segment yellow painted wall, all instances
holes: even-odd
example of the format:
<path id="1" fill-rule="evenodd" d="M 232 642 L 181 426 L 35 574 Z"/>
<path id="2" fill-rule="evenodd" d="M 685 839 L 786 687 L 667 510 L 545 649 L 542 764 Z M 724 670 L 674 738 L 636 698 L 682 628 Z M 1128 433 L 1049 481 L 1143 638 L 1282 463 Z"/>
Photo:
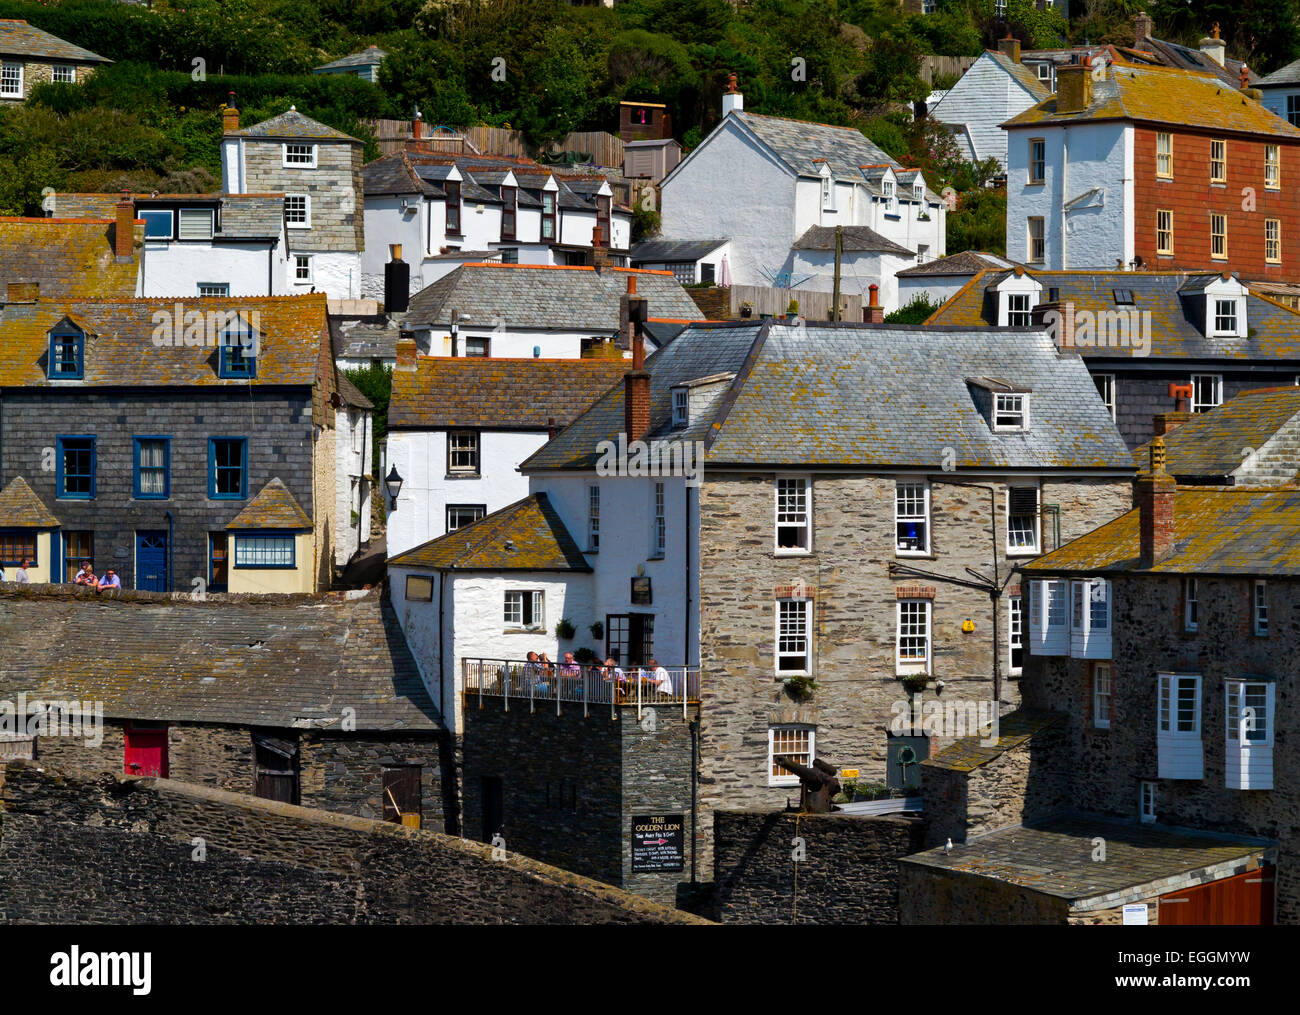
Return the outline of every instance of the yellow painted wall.
<path id="1" fill-rule="evenodd" d="M 232 533 L 231 539 L 228 593 L 286 594 L 291 593 L 310 593 L 315 591 L 313 568 L 315 557 L 315 540 L 312 532 L 301 532 L 296 535 L 295 546 L 295 569 L 262 569 L 240 568 L 235 566 L 236 544 L 240 537 Z"/>
<path id="2" fill-rule="evenodd" d="M 28 575 L 30 583 L 49 583 L 52 561 L 51 556 L 51 535 L 49 531 L 39 531 L 36 537 L 36 563 L 29 566 Z M 7 581 L 15 581 L 19 568 L 16 564 L 5 568 L 5 576 Z"/>

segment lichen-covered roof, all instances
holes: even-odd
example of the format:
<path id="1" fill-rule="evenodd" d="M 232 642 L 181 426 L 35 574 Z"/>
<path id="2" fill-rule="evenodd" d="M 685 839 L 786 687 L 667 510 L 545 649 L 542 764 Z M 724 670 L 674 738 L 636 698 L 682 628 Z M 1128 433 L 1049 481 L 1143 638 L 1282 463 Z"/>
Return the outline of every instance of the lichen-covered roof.
<path id="1" fill-rule="evenodd" d="M 51 513 L 39 496 L 35 494 L 22 476 L 16 476 L 0 493 L 0 525 L 15 528 L 57 528 L 61 524 L 58 518 Z"/>
<path id="2" fill-rule="evenodd" d="M 1172 553 L 1148 569 L 1140 568 L 1139 511 L 1135 509 L 1025 565 L 1020 570 L 1032 575 L 1078 573 L 1096 574 L 1137 573 L 1195 575 L 1300 576 L 1300 486 L 1275 487 L 1179 487 L 1174 494 L 1174 543 Z"/>
<path id="3" fill-rule="evenodd" d="M 1300 142 L 1300 131 L 1239 90 L 1226 86 L 1222 80 L 1212 74 L 1162 67 L 1141 67 L 1130 65 L 1116 65 L 1107 69 L 1106 79 L 1092 83 L 1092 100 L 1087 109 L 1070 113 L 1057 112 L 1058 95 L 1053 95 L 1005 122 L 1004 126 L 1013 129 L 1049 124 L 1071 124 L 1109 120 L 1120 120 L 1208 129 L 1224 132 L 1263 135 L 1282 142 Z"/>
<path id="4" fill-rule="evenodd" d="M 1245 463 L 1248 449 L 1260 450 L 1284 426 L 1300 415 L 1300 385 L 1245 391 L 1205 413 L 1198 413 L 1162 437 L 1166 450 L 1166 472 L 1183 480 L 1223 482 Z M 1134 463 L 1140 468 L 1145 467 L 1149 459 L 1149 445 L 1143 445 L 1133 452 Z"/>
<path id="5" fill-rule="evenodd" d="M 535 493 L 481 519 L 389 559 L 390 566 L 481 571 L 537 571 L 590 572 L 591 568 L 545 493 Z"/>
<path id="6" fill-rule="evenodd" d="M 1218 277 L 1212 273 L 1119 271 L 1032 271 L 1024 273 L 1043 285 L 1039 300 L 1046 301 L 1051 288 L 1058 288 L 1060 301 L 1073 301 L 1076 312 L 1086 310 L 1093 314 L 1137 311 L 1139 321 L 1150 321 L 1150 358 L 1245 360 L 1261 359 L 1300 360 L 1300 312 L 1250 291 L 1246 297 L 1248 338 L 1207 338 L 1199 323 L 1188 281 Z M 993 299 L 986 297 L 986 289 L 1005 275 L 988 270 L 975 276 L 927 319 L 926 324 L 959 327 L 989 325 L 995 321 Z M 1134 349 L 1092 346 L 1075 346 L 1083 357 L 1130 359 Z M 1116 302 L 1115 290 L 1130 290 L 1133 304 L 1123 305 Z"/>
<path id="7" fill-rule="evenodd" d="M 859 129 L 740 111 L 730 114 L 754 133 L 783 161 L 800 176 L 820 176 L 820 165 L 826 162 L 835 178 L 861 178 L 859 166 L 883 163 L 901 171 L 904 167 L 863 135 Z"/>
<path id="8" fill-rule="evenodd" d="M 811 323 L 801 326 L 769 321 L 691 325 L 646 361 L 651 377 L 651 423 L 648 440 L 705 441 L 710 465 L 851 466 L 958 468 L 1095 469 L 1133 471 L 1129 454 L 1080 359 L 1060 356 L 1045 333 L 1028 329 L 963 329 Z M 615 439 L 624 427 L 622 386 L 615 388 L 521 466 L 526 470 L 593 468 L 599 442 Z M 968 377 L 1002 377 L 1034 393 L 1029 432 L 993 432 L 973 399 Z M 671 429 L 671 387 L 718 373 L 737 374 L 728 391 L 706 418 L 692 418 L 687 429 Z"/>
<path id="9" fill-rule="evenodd" d="M 386 51 L 374 45 L 372 45 L 361 51 L 351 54 L 314 68 L 318 70 L 345 69 L 362 67 L 380 64 L 387 55 Z"/>
<path id="10" fill-rule="evenodd" d="M 956 771 L 971 771 L 1000 757 L 1009 751 L 1024 744 L 1035 735 L 1061 722 L 1065 718 L 1062 714 L 1025 708 L 1021 708 L 1000 717 L 998 721 L 996 743 L 985 744 L 989 737 L 976 733 L 958 740 L 929 758 L 921 764 Z"/>
<path id="11" fill-rule="evenodd" d="M 647 298 L 648 316 L 661 318 L 700 319 L 699 308 L 671 272 L 634 269 L 608 269 L 598 272 L 592 267 L 486 263 L 469 263 L 461 266 L 411 297 L 404 320 L 407 327 L 449 325 L 452 310 L 470 317 L 464 326 L 492 326 L 503 321 L 509 329 L 581 330 L 616 333 L 620 326 L 620 300 L 626 292 L 629 274 L 636 276 L 638 295 Z"/>
<path id="12" fill-rule="evenodd" d="M 1270 843 L 1260 838 L 1171 828 L 1155 824 L 1092 815 L 1066 814 L 994 831 L 964 843 L 956 843 L 948 855 L 943 847 L 901 857 L 899 862 L 1018 885 L 1024 889 L 1067 900 L 1082 911 L 1112 907 L 1158 894 L 1182 875 L 1240 860 L 1244 867 L 1256 865 Z M 1105 839 L 1106 862 L 1095 861 L 1097 837 Z"/>
<path id="13" fill-rule="evenodd" d="M 889 253 L 906 257 L 914 257 L 914 252 L 890 240 L 866 226 L 843 226 L 842 231 L 842 250 L 846 252 L 874 252 Z M 792 248 L 798 250 L 835 251 L 836 246 L 836 226 L 812 226 L 793 243 Z"/>
<path id="14" fill-rule="evenodd" d="M 119 261 L 115 255 L 113 236 L 115 226 L 112 217 L 91 219 L 61 218 L 0 218 L 0 300 L 4 299 L 4 286 L 10 282 L 37 282 L 42 297 L 83 299 L 135 297 L 136 292 L 140 250 L 144 239 L 144 223 L 134 225 L 132 256 Z"/>
<path id="15" fill-rule="evenodd" d="M 363 144 L 360 140 L 310 118 L 292 108 L 287 112 L 234 132 L 228 136 L 295 141 L 299 140 L 336 141 Z"/>
<path id="16" fill-rule="evenodd" d="M 107 717 L 162 721 L 213 722 L 283 728 L 343 729 L 344 709 L 353 709 L 357 731 L 387 730 L 436 731 L 443 729 L 441 716 L 429 696 L 395 616 L 376 590 L 356 600 L 314 597 L 258 597 L 245 601 L 192 601 L 128 592 L 117 598 L 77 593 L 70 585 L 22 587 L 0 591 L 0 699 L 14 700 L 21 691 L 30 699 L 100 701 Z"/>
<path id="17" fill-rule="evenodd" d="M 52 387 L 121 385 L 135 387 L 208 385 L 219 386 L 314 385 L 320 375 L 323 353 L 328 360 L 325 294 L 294 296 L 207 299 L 45 300 L 4 306 L 0 313 L 0 387 Z M 258 323 L 259 331 L 255 377 L 251 380 L 220 378 L 218 367 L 219 326 L 206 327 L 209 313 L 242 312 Z M 49 330 L 66 316 L 74 318 L 86 332 L 83 381 L 50 380 L 46 375 L 46 361 L 49 351 Z M 184 344 L 185 319 L 174 321 L 177 306 L 184 316 L 196 312 L 204 315 L 203 336 L 210 344 Z M 172 342 L 165 342 L 158 320 L 172 321 Z"/>
<path id="18" fill-rule="evenodd" d="M 229 530 L 254 530 L 259 529 L 282 530 L 310 530 L 313 522 L 282 481 L 276 476 L 264 486 L 226 527 Z"/>
<path id="19" fill-rule="evenodd" d="M 982 271 L 1007 269 L 1014 267 L 1015 263 L 999 255 L 977 251 L 963 251 L 958 253 L 929 261 L 897 272 L 897 277 L 973 275 Z"/>
<path id="20" fill-rule="evenodd" d="M 626 358 L 546 359 L 421 356 L 417 357 L 415 370 L 394 370 L 388 422 L 388 429 L 470 427 L 500 429 L 547 429 L 549 419 L 559 428 L 567 425 L 622 378 L 632 361 Z"/>
<path id="21" fill-rule="evenodd" d="M 106 64 L 112 61 L 95 53 L 70 43 L 29 24 L 24 20 L 0 19 L 0 55 L 81 63 L 97 63 Z"/>

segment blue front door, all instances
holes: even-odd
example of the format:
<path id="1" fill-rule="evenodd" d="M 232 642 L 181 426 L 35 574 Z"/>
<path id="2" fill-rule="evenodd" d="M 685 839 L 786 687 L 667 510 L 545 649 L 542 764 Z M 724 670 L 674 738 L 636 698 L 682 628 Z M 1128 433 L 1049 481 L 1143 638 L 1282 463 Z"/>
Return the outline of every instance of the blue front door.
<path id="1" fill-rule="evenodd" d="M 136 558 L 136 589 L 146 591 L 167 592 L 167 564 L 168 554 L 167 535 L 165 531 L 142 531 L 137 533 Z"/>

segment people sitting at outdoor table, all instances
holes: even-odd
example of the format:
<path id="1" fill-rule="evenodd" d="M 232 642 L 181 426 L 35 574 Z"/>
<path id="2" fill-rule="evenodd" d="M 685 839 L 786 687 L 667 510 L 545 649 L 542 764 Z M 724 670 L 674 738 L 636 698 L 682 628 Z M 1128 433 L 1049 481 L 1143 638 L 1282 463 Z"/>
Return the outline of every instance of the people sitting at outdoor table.
<path id="1" fill-rule="evenodd" d="M 545 651 L 536 658 L 537 665 L 536 674 L 539 682 L 535 685 L 535 693 L 539 695 L 549 695 L 551 691 L 550 682 L 554 668 Z"/>
<path id="2" fill-rule="evenodd" d="M 667 669 L 658 665 L 657 660 L 653 657 L 648 660 L 644 678 L 650 683 L 662 694 L 670 695 L 674 693 L 671 675 Z"/>
<path id="3" fill-rule="evenodd" d="M 569 651 L 564 653 L 563 661 L 560 670 L 560 675 L 564 677 L 581 677 L 581 667 L 576 663 L 573 652 Z"/>

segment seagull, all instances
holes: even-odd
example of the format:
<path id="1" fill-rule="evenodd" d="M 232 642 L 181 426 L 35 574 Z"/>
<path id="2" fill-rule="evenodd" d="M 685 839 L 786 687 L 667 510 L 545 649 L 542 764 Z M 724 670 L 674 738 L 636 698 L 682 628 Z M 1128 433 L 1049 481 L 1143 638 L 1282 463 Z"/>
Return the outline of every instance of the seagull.
<path id="1" fill-rule="evenodd" d="M 953 844 L 950 836 L 946 841 L 944 849 L 945 855 L 950 855 L 953 847 Z"/>

